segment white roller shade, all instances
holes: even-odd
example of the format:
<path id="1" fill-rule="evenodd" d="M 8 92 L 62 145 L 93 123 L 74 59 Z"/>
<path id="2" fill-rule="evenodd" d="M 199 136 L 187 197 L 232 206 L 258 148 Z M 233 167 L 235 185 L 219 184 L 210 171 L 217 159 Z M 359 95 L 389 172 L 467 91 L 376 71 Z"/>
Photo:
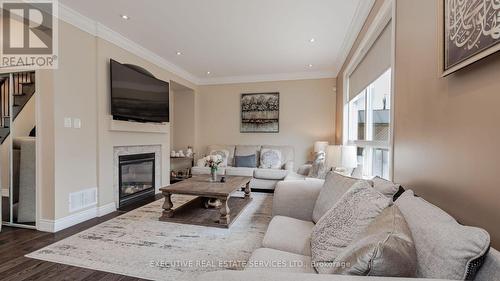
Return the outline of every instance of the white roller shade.
<path id="1" fill-rule="evenodd" d="M 364 89 L 381 75 L 388 69 L 391 67 L 391 22 L 389 22 L 377 39 L 373 44 L 370 49 L 349 77 L 349 100 L 351 100 L 359 94 Z"/>

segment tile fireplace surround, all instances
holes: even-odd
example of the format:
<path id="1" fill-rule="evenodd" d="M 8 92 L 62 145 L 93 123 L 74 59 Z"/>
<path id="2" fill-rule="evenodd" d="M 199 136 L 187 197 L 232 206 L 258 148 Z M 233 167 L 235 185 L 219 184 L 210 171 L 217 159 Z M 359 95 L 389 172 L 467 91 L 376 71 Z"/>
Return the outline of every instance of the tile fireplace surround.
<path id="1" fill-rule="evenodd" d="M 161 156 L 161 145 L 144 145 L 142 146 L 115 146 L 113 152 L 114 150 L 113 163 L 113 185 L 114 199 L 115 205 L 118 209 L 119 203 L 119 156 L 128 155 L 148 153 L 155 153 L 155 193 L 158 193 L 161 186 L 162 173 Z"/>

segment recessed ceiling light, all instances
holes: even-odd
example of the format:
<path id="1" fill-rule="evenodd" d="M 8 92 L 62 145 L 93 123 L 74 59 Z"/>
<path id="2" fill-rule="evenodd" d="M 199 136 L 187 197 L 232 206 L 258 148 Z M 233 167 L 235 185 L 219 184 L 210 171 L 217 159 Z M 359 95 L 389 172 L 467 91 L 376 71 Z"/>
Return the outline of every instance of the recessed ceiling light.
<path id="1" fill-rule="evenodd" d="M 206 74 L 209 75 L 212 73 L 209 71 L 207 71 Z"/>
<path id="2" fill-rule="evenodd" d="M 182 52 L 178 51 L 175 53 L 179 56 L 183 54 Z"/>
<path id="3" fill-rule="evenodd" d="M 315 42 L 315 38 L 311 38 L 309 41 L 309 42 L 314 43 Z"/>
<path id="4" fill-rule="evenodd" d="M 311 68 L 313 67 L 313 64 L 309 64 L 308 67 Z"/>
<path id="5" fill-rule="evenodd" d="M 128 16 L 124 14 L 123 14 L 119 16 L 121 17 L 121 18 L 125 20 L 129 20 L 130 19 L 129 16 Z"/>

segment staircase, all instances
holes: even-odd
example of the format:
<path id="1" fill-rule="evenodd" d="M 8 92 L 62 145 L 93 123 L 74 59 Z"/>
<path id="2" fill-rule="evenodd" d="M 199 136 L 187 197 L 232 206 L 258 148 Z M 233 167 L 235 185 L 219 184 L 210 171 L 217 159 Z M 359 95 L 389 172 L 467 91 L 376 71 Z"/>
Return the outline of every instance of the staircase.
<path id="1" fill-rule="evenodd" d="M 11 124 L 22 110 L 26 104 L 28 102 L 35 92 L 35 74 L 34 70 L 29 72 L 22 72 L 10 74 L 0 77 L 0 143 L 1 145 L 10 134 L 10 128 Z M 12 83 L 9 82 L 12 76 Z M 12 91 L 12 97 L 11 94 L 11 89 Z"/>

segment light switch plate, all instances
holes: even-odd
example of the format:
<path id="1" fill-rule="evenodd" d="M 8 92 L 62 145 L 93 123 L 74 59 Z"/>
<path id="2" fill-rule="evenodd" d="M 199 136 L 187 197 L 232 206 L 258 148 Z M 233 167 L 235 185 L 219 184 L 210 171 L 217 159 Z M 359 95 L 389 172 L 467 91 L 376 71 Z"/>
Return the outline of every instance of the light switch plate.
<path id="1" fill-rule="evenodd" d="M 77 118 L 74 118 L 73 121 L 73 127 L 78 129 L 81 128 L 81 119 Z"/>
<path id="2" fill-rule="evenodd" d="M 69 117 L 65 117 L 64 120 L 64 127 L 67 128 L 71 128 L 72 126 L 72 119 Z"/>

